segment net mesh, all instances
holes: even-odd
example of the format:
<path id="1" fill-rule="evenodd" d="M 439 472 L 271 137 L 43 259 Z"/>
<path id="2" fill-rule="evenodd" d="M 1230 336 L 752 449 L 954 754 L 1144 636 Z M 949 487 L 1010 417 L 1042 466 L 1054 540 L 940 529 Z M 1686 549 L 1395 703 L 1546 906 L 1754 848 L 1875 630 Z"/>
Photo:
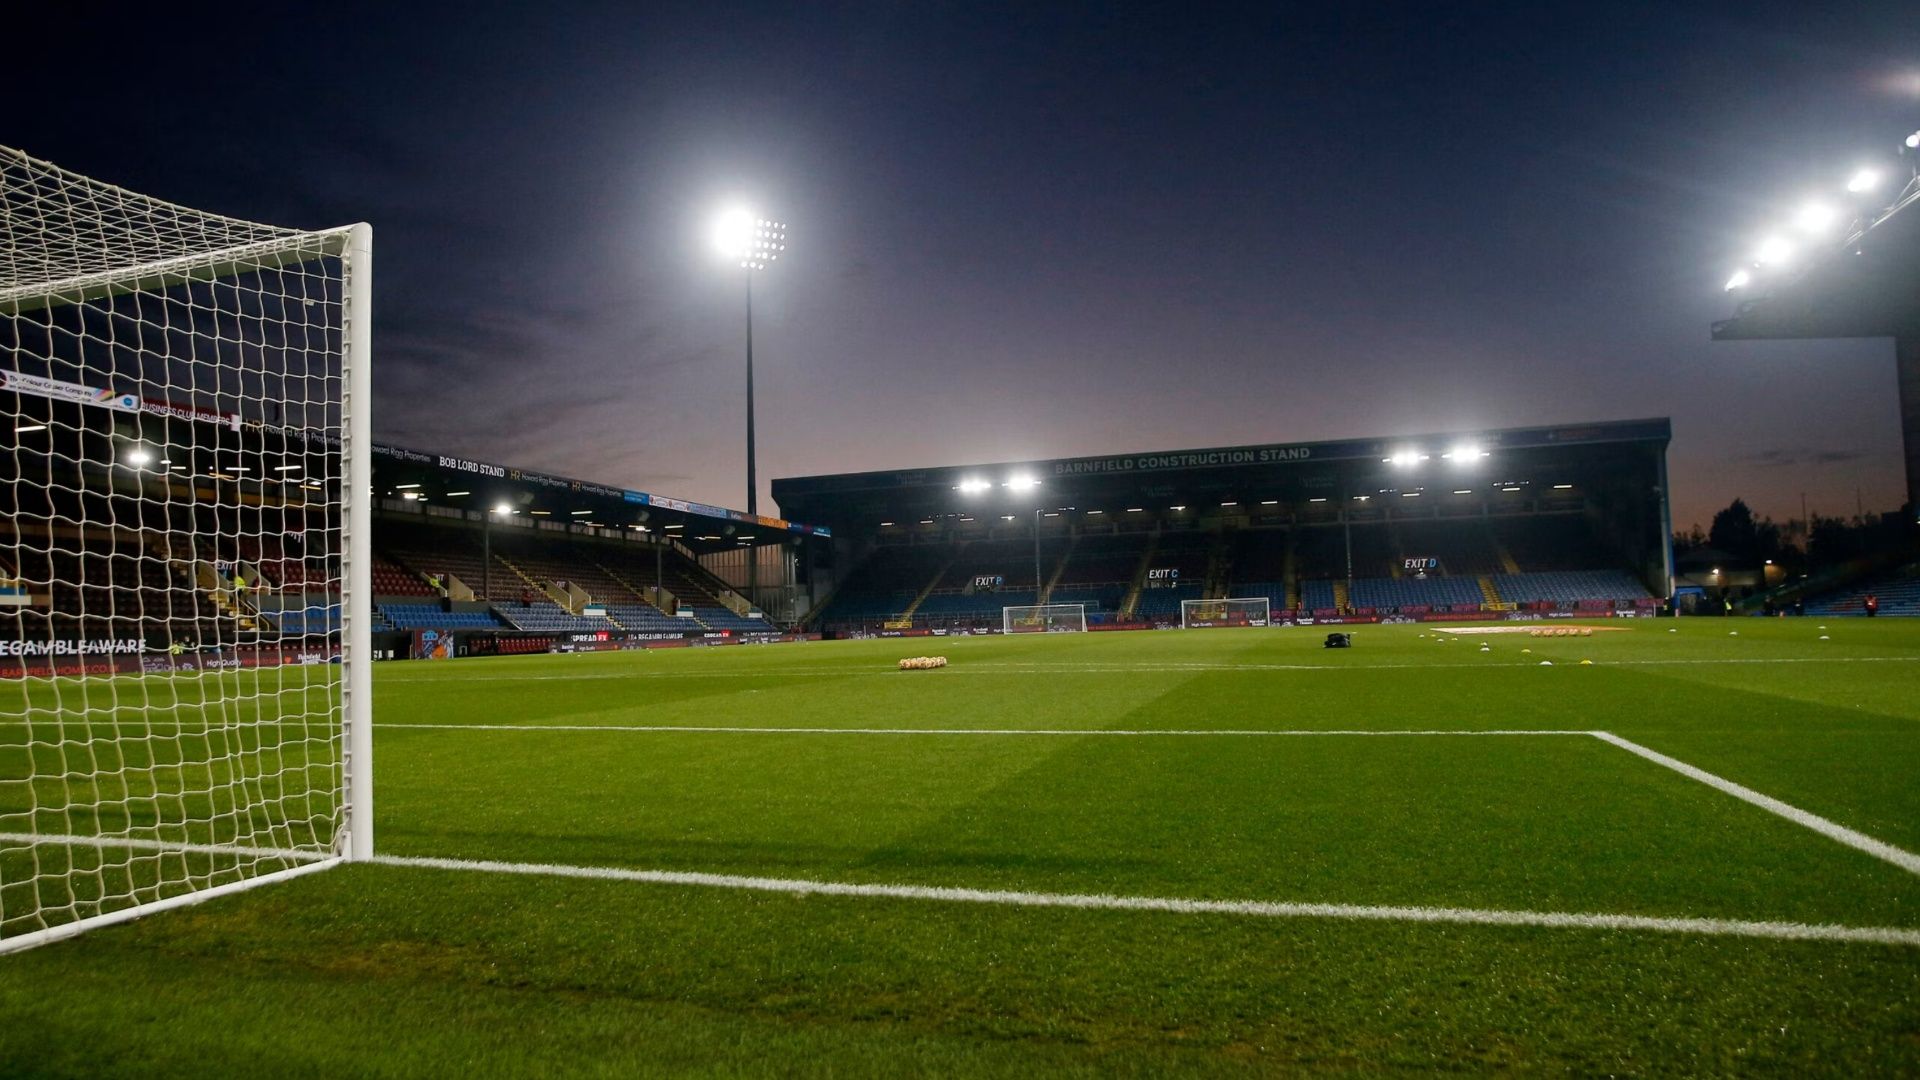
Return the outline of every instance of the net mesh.
<path id="1" fill-rule="evenodd" d="M 1086 627 L 1084 604 L 1051 604 L 1043 605 L 1009 606 L 1003 608 L 1003 632 L 1007 634 L 1085 631 Z"/>
<path id="2" fill-rule="evenodd" d="M 1195 599 L 1182 601 L 1182 626 L 1188 628 L 1213 628 L 1259 626 L 1269 626 L 1270 599 L 1266 597 Z"/>
<path id="3" fill-rule="evenodd" d="M 0 146 L 0 404 L 9 448 L 0 454 L 0 948 L 36 932 L 331 857 L 344 830 L 342 604 L 347 544 L 343 453 L 349 232 L 305 233 L 201 213 L 104 185 Z"/>

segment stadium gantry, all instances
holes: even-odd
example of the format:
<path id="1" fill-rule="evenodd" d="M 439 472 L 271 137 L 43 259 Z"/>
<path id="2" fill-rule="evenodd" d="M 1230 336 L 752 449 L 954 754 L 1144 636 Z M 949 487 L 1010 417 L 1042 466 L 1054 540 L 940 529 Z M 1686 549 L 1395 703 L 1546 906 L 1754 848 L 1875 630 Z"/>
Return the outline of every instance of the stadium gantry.
<path id="1" fill-rule="evenodd" d="M 1322 623 L 1648 613 L 1670 596 L 1673 577 L 1665 465 L 1669 420 L 1641 420 L 1290 444 L 1274 444 L 778 479 L 772 489 L 783 512 L 829 525 L 831 541 L 809 545 L 795 565 L 796 589 L 809 603 L 803 626 L 833 635 L 989 632 L 1001 628 L 1003 608 L 1040 604 L 1081 606 L 1093 630 L 1180 625 L 1183 601 L 1264 597 L 1276 622 Z"/>

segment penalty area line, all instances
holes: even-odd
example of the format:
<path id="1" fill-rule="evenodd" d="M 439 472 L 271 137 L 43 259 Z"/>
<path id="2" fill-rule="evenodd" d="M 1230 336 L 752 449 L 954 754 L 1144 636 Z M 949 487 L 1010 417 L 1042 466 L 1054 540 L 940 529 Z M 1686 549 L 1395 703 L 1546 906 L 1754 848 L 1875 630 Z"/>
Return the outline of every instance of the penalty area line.
<path id="1" fill-rule="evenodd" d="M 441 870 L 709 888 L 786 894 L 1062 909 L 1127 911 L 1274 918 L 1644 932 L 1802 941 L 1822 941 L 1920 947 L 1920 930 L 1771 921 L 1466 908 L 1259 901 L 1040 892 L 890 884 L 838 882 L 711 873 L 376 855 L 369 861 L 381 865 Z"/>
<path id="2" fill-rule="evenodd" d="M 1832 821 L 1609 732 L 1596 730 L 1590 733 L 1596 738 L 1836 841 L 1882 860 L 1913 874 L 1920 875 L 1920 856 Z"/>

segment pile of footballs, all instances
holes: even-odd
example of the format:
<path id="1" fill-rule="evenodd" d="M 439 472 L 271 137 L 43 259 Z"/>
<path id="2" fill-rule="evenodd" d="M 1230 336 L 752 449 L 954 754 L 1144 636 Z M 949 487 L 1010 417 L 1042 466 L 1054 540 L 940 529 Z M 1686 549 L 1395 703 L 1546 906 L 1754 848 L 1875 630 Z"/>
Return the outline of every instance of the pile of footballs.
<path id="1" fill-rule="evenodd" d="M 1591 636 L 1593 632 L 1591 628 L 1562 627 L 1564 628 L 1538 628 L 1529 630 L 1529 636 L 1536 637 L 1554 637 Z"/>
<path id="2" fill-rule="evenodd" d="M 904 670 L 925 670 L 943 667 L 947 666 L 948 660 L 943 656 L 924 656 L 920 657 L 903 658 L 899 662 L 899 669 Z"/>

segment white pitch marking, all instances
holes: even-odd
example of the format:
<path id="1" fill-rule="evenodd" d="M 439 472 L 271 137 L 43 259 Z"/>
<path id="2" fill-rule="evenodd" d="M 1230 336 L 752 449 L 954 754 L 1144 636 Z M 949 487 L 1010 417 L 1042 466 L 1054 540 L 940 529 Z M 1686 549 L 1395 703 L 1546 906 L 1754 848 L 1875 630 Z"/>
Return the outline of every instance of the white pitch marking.
<path id="1" fill-rule="evenodd" d="M 1480 662 L 1337 665 L 1315 664 L 1222 664 L 1218 663 L 1080 664 L 971 661 L 944 669 L 941 678 L 963 675 L 992 675 L 1235 672 L 1258 672 L 1262 671 L 1360 673 L 1382 670 L 1486 670 L 1488 665 Z M 630 671 L 548 675 L 476 675 L 407 677 L 409 686 L 440 683 L 617 680 L 640 682 L 656 679 L 731 679 L 809 677 L 823 678 L 898 677 L 892 666 L 826 670 L 757 668 L 723 672 Z M 1719 666 L 1768 664 L 1920 662 L 1920 656 L 1824 657 L 1806 657 L 1695 659 L 1639 659 L 1607 660 L 1604 666 Z"/>
<path id="2" fill-rule="evenodd" d="M 1889 844 L 1721 777 L 1632 741 L 1605 731 L 1595 731 L 1591 734 L 1597 738 L 1823 835 L 1837 842 L 1864 852 L 1914 874 L 1920 874 L 1920 856 Z"/>
<path id="3" fill-rule="evenodd" d="M 300 861 L 317 861 L 337 858 L 337 854 L 331 850 L 278 848 L 238 845 L 211 844 L 132 837 L 47 833 L 0 832 L 0 842 L 105 848 L 121 848 L 156 851 L 232 855 Z"/>
<path id="4" fill-rule="evenodd" d="M 659 725 L 551 725 L 428 723 L 375 723 L 375 729 L 507 731 L 518 732 L 712 733 L 766 734 L 1002 736 L 1255 737 L 1326 736 L 1584 736 L 1592 733 L 1584 730 L 1444 730 L 1274 729 L 1004 729 L 970 728 L 868 728 Z"/>
<path id="5" fill-rule="evenodd" d="M 794 894 L 1002 905 L 1021 907 L 1111 910 L 1291 918 L 1657 932 L 1787 940 L 1812 940 L 1920 947 L 1920 929 L 1765 921 L 1436 907 L 1191 899 L 1187 898 L 1058 893 L 888 884 L 851 883 L 707 873 L 375 855 L 370 861 L 388 866 L 716 888 Z"/>

